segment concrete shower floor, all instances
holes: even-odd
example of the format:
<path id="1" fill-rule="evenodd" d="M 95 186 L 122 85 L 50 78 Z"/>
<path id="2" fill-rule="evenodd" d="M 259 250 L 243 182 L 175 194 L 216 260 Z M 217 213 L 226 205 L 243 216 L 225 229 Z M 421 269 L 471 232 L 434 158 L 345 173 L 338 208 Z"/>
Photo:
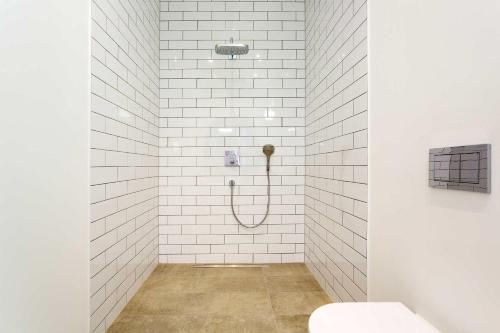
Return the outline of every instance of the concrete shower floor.
<path id="1" fill-rule="evenodd" d="M 304 264 L 274 264 L 267 267 L 237 268 L 196 268 L 191 265 L 169 265 L 159 265 L 108 330 L 109 333 L 125 333 L 138 332 L 143 333 L 180 332 L 307 332 L 307 321 L 312 311 L 323 304 L 331 302 Z"/>

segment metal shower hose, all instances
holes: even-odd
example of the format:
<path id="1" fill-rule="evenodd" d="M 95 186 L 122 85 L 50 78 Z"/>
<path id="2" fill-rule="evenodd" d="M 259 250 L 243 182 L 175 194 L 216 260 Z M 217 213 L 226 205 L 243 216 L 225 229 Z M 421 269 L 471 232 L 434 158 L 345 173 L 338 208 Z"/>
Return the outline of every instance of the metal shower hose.
<path id="1" fill-rule="evenodd" d="M 263 224 L 263 223 L 266 219 L 269 213 L 270 205 L 270 168 L 268 164 L 267 169 L 267 203 L 266 212 L 264 218 L 257 224 L 251 225 L 247 225 L 242 222 L 237 216 L 234 209 L 233 200 L 233 195 L 235 183 L 232 179 L 229 184 L 230 185 L 231 193 L 231 205 L 232 213 L 238 223 L 242 226 L 246 228 L 256 228 Z"/>

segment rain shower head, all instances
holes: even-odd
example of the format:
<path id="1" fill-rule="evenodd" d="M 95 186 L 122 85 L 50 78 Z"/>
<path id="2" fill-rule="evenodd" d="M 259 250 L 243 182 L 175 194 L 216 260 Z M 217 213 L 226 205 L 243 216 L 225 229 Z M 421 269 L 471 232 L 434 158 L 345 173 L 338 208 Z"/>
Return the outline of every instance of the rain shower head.
<path id="1" fill-rule="evenodd" d="M 216 44 L 215 48 L 215 52 L 218 54 L 223 55 L 230 55 L 232 60 L 234 57 L 234 55 L 243 55 L 248 53 L 249 52 L 249 48 L 247 44 L 239 43 L 234 43 L 233 38 L 231 38 L 229 43 L 220 44 Z"/>

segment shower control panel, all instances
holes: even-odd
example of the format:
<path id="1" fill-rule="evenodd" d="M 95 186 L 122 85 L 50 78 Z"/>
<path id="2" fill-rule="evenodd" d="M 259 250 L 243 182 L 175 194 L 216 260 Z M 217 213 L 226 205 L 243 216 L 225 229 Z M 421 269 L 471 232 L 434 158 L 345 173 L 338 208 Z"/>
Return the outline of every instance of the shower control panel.
<path id="1" fill-rule="evenodd" d="M 225 166 L 233 167 L 240 166 L 240 159 L 239 152 L 235 150 L 226 150 L 225 153 Z"/>
<path id="2" fill-rule="evenodd" d="M 429 154 L 429 186 L 437 188 L 469 191 L 476 192 L 490 193 L 490 165 L 491 145 L 487 144 L 475 145 L 451 147 L 447 147 L 430 149 Z"/>

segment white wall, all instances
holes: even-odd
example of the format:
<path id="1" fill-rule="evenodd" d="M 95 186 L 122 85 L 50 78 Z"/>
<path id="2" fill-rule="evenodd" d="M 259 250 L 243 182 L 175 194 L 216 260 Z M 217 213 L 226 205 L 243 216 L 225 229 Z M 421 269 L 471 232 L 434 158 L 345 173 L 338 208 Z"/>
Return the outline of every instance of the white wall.
<path id="1" fill-rule="evenodd" d="M 63 7 L 60 1 L 3 0 L 0 15 L 0 39 L 2 46 L 0 54 L 0 147 L 2 154 L 0 167 L 0 332 L 88 332 L 88 162 L 89 118 L 89 2 L 75 0 L 65 1 Z"/>
<path id="2" fill-rule="evenodd" d="M 158 263 L 158 164 L 159 84 L 159 26 L 160 4 L 158 0 L 134 0 L 130 1 L 114 0 L 92 0 L 92 28 L 91 61 L 92 84 L 91 107 L 91 159 L 90 182 L 91 186 L 90 247 L 90 279 L 91 307 L 90 330 L 94 332 L 104 332 L 136 292 Z"/>
<path id="3" fill-rule="evenodd" d="M 304 257 L 304 60 L 304 0 L 250 1 L 176 1 L 162 0 L 160 30 L 161 105 L 160 142 L 160 262 L 186 262 L 246 263 L 253 262 L 302 262 Z M 244 223 L 252 224 L 262 220 L 266 207 L 266 159 L 261 150 L 264 143 L 277 146 L 271 161 L 271 198 L 270 215 L 262 226 L 250 230 L 239 226 L 231 214 L 229 180 L 235 179 L 235 209 Z M 214 45 L 231 39 L 249 44 L 250 52 L 234 60 L 215 54 Z M 226 149 L 240 150 L 241 168 L 224 167 L 224 153 Z"/>
<path id="4" fill-rule="evenodd" d="M 455 333 L 500 332 L 500 220 L 500 180 L 498 176 L 500 163 L 500 25 L 500 2 L 493 0 L 482 1 L 480 5 L 461 1 L 372 1 L 369 10 L 370 105 L 370 162 L 369 215 L 369 300 L 400 300 L 422 315 L 444 332 Z M 486 194 L 432 189 L 427 186 L 428 148 L 477 143 L 492 143 L 492 194 Z"/>
<path id="5" fill-rule="evenodd" d="M 348 1 L 308 0 L 306 4 L 306 172 L 305 206 L 306 263 L 320 283 L 334 301 L 366 301 L 367 191 L 368 126 L 367 95 L 367 4 L 365 0 Z"/>

